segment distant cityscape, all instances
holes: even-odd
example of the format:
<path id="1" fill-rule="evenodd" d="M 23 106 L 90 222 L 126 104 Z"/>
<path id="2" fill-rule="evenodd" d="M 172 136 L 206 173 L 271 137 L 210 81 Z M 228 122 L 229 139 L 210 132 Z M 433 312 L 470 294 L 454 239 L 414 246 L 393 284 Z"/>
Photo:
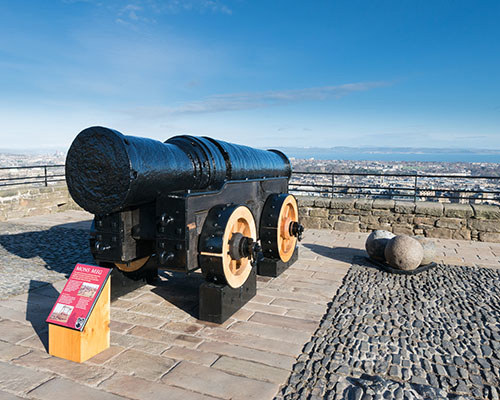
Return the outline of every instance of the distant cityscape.
<path id="1" fill-rule="evenodd" d="M 11 167 L 27 166 L 38 165 L 51 165 L 64 164 L 66 155 L 66 152 L 60 151 L 53 151 L 55 152 L 45 153 L 42 152 L 38 153 L 34 153 L 0 152 L 0 168 Z"/>
<path id="2" fill-rule="evenodd" d="M 500 205 L 500 163 L 494 162 L 457 162 L 435 161 L 382 161 L 360 160 L 336 160 L 290 157 L 294 173 L 291 182 L 291 189 L 299 194 L 341 197 L 348 195 L 360 197 L 373 197 L 409 199 L 416 199 L 414 188 L 418 186 L 418 200 L 449 202 L 495 204 Z M 49 153 L 31 154 L 22 154 L 0 153 L 0 185 L 35 181 L 44 184 L 44 168 L 26 169 L 8 168 L 15 167 L 42 165 L 64 165 L 66 153 L 61 150 Z M 48 168 L 49 182 L 51 175 L 64 175 L 64 168 Z M 465 178 L 425 177 L 429 175 L 461 175 Z M 418 180 L 413 176 L 400 177 L 396 176 L 381 176 L 382 174 L 409 175 L 418 175 Z M 469 177 L 486 176 L 499 179 L 484 179 L 466 178 Z M 318 175 L 310 174 L 300 174 L 296 172 L 323 173 Z M 335 176 L 328 174 L 335 172 Z"/>
<path id="3" fill-rule="evenodd" d="M 367 161 L 299 159 L 291 158 L 294 172 L 324 173 L 323 175 L 299 174 L 295 173 L 292 179 L 292 188 L 299 189 L 304 194 L 342 197 L 350 194 L 360 197 L 379 197 L 448 202 L 493 204 L 500 205 L 500 163 L 439 162 L 405 161 Z M 459 175 L 465 178 L 435 177 L 429 177 L 425 175 Z M 383 174 L 406 175 L 411 176 L 380 176 Z M 418 189 L 418 199 L 414 195 L 415 185 Z M 466 178 L 470 177 L 491 177 L 491 179 Z M 335 176 L 324 174 L 336 172 Z M 374 174 L 356 176 L 351 174 Z"/>
<path id="4" fill-rule="evenodd" d="M 500 177 L 500 163 L 482 162 L 457 162 L 435 161 L 431 162 L 427 161 L 378 161 L 356 160 L 321 160 L 312 158 L 306 159 L 293 158 L 290 158 L 294 170 L 300 171 L 321 172 L 336 172 L 355 173 L 359 172 L 370 173 L 401 173 L 446 174 L 475 175 L 475 176 L 484 175 Z"/>

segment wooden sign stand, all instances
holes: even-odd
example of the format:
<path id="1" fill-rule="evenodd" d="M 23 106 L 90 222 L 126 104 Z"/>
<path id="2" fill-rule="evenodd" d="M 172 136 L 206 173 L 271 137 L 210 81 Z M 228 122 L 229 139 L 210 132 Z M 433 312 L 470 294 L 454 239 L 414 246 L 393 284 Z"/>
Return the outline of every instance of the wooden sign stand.
<path id="1" fill-rule="evenodd" d="M 83 331 L 73 329 L 54 324 L 49 323 L 49 354 L 61 358 L 81 363 L 96 355 L 110 346 L 110 330 L 109 326 L 110 320 L 110 278 L 108 278 L 86 323 Z"/>

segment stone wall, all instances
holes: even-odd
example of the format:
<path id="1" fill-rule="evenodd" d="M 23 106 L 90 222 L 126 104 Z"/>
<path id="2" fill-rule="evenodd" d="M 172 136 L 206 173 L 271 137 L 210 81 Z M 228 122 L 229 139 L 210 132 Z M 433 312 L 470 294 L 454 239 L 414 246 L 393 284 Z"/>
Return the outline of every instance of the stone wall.
<path id="1" fill-rule="evenodd" d="M 428 237 L 467 240 L 476 240 L 488 242 L 500 242 L 500 207 L 480 205 L 451 204 L 432 202 L 416 202 L 379 199 L 374 200 L 350 198 L 325 198 L 297 196 L 301 223 L 307 228 L 328 229 L 350 232 L 369 232 L 376 229 L 383 229 L 398 234 L 423 235 Z M 66 184 L 44 187 L 25 187 L 0 189 L 0 221 L 29 216 L 48 214 L 71 209 L 82 210 L 70 197 Z"/>
<path id="2" fill-rule="evenodd" d="M 500 242 L 500 207 L 495 206 L 456 204 L 446 204 L 435 202 L 421 202 L 399 201 L 380 199 L 373 200 L 349 198 L 326 198 L 298 196 L 299 212 L 302 224 L 307 228 L 331 229 L 350 232 L 370 232 L 376 229 L 383 229 L 398 234 L 421 235 L 428 237 L 467 240 L 476 240 L 490 242 Z"/>
<path id="3" fill-rule="evenodd" d="M 48 214 L 69 209 L 74 209 L 81 210 L 81 208 L 74 202 L 70 196 L 66 184 L 58 185 L 44 187 L 32 187 L 20 186 L 16 188 L 12 188 L 0 189 L 0 221 L 29 216 Z"/>

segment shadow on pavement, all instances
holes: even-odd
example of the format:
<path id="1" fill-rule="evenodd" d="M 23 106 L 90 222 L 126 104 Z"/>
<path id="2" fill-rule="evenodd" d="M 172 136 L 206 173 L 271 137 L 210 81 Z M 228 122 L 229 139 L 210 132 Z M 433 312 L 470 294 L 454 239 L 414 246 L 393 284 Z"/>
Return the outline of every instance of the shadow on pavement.
<path id="1" fill-rule="evenodd" d="M 133 280 L 126 277 L 121 271 L 116 268 L 112 267 L 111 263 L 107 263 L 100 266 L 107 268 L 112 268 L 111 277 L 111 300 L 112 302 L 118 299 L 122 296 L 127 294 L 145 285 L 147 283 L 142 280 Z"/>
<path id="2" fill-rule="evenodd" d="M 34 330 L 44 347 L 47 352 L 48 350 L 48 334 L 47 325 L 45 321 L 60 293 L 54 288 L 52 284 L 48 284 L 40 281 L 32 280 L 30 283 L 30 291 L 28 292 L 28 296 L 26 310 L 26 320 L 30 322 Z M 43 289 L 43 295 L 38 293 Z M 44 286 L 41 289 L 40 286 Z"/>
<path id="3" fill-rule="evenodd" d="M 304 246 L 319 255 L 340 261 L 352 263 L 354 257 L 365 257 L 367 253 L 363 250 L 355 248 L 341 247 L 332 247 L 315 244 L 304 243 Z"/>
<path id="4" fill-rule="evenodd" d="M 86 235 L 89 232 L 91 225 L 93 221 L 91 220 L 86 220 L 82 221 L 70 222 L 55 226 L 55 228 L 58 228 L 73 229 L 85 231 Z"/>
<path id="5" fill-rule="evenodd" d="M 160 296 L 173 305 L 181 309 L 195 318 L 198 318 L 198 309 L 199 287 L 205 280 L 201 274 L 195 273 L 188 275 L 184 273 L 160 271 L 161 280 L 156 281 L 152 292 Z"/>
<path id="6" fill-rule="evenodd" d="M 64 273 L 68 278 L 76 263 L 87 263 L 92 264 L 93 260 L 89 249 L 88 238 L 88 232 L 80 229 L 72 229 L 67 227 L 68 224 L 63 224 L 44 230 L 29 230 L 34 228 L 30 226 L 25 226 L 27 232 L 0 235 L 0 246 L 10 253 L 24 259 L 29 259 L 40 257 L 45 263 L 45 268 L 49 270 Z"/>

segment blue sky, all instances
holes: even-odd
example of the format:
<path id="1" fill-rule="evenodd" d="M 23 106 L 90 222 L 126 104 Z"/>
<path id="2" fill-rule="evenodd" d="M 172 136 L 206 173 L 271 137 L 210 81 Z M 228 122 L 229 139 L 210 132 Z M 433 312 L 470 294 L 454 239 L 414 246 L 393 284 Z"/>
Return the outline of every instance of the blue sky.
<path id="1" fill-rule="evenodd" d="M 164 140 L 176 134 L 204 135 L 255 146 L 414 146 L 500 149 L 500 1 L 420 0 L 268 1 L 236 0 L 139 0 L 135 1 L 101 0 L 0 0 L 0 135 L 2 148 L 51 148 L 68 146 L 79 131 L 91 125 L 103 125 L 131 134 Z"/>

